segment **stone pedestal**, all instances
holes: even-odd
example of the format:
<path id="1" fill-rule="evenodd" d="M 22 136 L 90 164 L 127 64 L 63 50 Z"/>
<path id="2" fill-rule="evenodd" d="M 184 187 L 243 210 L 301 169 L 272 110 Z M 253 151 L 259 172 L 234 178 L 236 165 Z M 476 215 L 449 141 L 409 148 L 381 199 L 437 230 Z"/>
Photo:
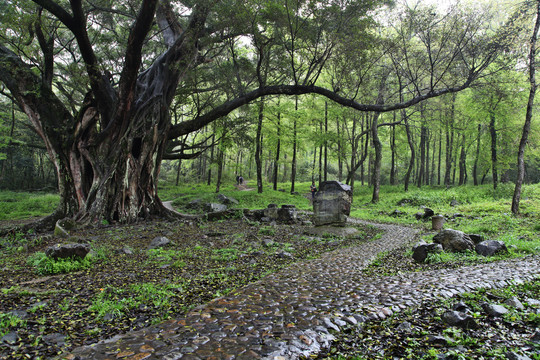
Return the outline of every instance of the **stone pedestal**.
<path id="1" fill-rule="evenodd" d="M 441 215 L 436 215 L 432 217 L 432 230 L 441 230 L 445 221 L 444 217 Z"/>
<path id="2" fill-rule="evenodd" d="M 315 195 L 313 202 L 314 214 L 313 221 L 315 226 L 330 225 L 345 226 L 350 210 L 352 202 L 352 191 L 350 186 L 341 183 L 337 181 L 327 181 L 320 184 L 319 190 Z"/>

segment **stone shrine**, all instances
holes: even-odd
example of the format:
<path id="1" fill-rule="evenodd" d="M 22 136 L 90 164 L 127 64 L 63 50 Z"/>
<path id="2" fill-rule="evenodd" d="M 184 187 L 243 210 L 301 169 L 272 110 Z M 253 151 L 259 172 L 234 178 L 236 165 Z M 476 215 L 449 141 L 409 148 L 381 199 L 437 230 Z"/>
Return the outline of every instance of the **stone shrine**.
<path id="1" fill-rule="evenodd" d="M 352 192 L 351 187 L 338 181 L 325 181 L 320 184 L 319 191 L 316 192 L 313 202 L 314 214 L 313 221 L 315 226 L 328 225 L 345 226 L 347 221 L 347 217 L 350 213 L 353 195 Z"/>

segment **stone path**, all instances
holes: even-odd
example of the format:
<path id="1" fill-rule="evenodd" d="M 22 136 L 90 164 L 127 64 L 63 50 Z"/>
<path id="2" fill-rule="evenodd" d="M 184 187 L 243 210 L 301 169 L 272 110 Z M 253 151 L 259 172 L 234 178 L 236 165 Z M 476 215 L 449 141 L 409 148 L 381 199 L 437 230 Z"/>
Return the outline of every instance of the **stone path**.
<path id="1" fill-rule="evenodd" d="M 79 348 L 63 358 L 72 359 L 177 359 L 188 360 L 211 359 L 271 359 L 275 360 L 296 359 L 301 355 L 308 356 L 329 345 L 332 339 L 329 329 L 337 330 L 347 324 L 355 324 L 370 318 L 383 318 L 401 310 L 435 298 L 447 297 L 482 287 L 501 287 L 511 283 L 532 280 L 540 275 L 540 256 L 473 266 L 462 268 L 402 274 L 398 276 L 367 277 L 360 272 L 379 252 L 393 249 L 412 242 L 417 235 L 417 231 L 411 228 L 392 225 L 375 225 L 385 230 L 385 234 L 379 239 L 365 243 L 358 247 L 338 250 L 315 260 L 295 264 L 290 267 L 194 310 L 184 318 L 172 320 L 159 325 L 123 335 L 89 346 Z"/>

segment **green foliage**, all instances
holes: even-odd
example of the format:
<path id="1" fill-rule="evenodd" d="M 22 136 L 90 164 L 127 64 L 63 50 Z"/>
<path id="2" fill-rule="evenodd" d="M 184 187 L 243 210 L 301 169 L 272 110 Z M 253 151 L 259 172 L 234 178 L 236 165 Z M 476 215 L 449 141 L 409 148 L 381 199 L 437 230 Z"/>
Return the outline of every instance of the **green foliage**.
<path id="1" fill-rule="evenodd" d="M 17 327 L 25 327 L 26 325 L 26 321 L 13 314 L 9 313 L 0 313 L 0 338 L 4 336 L 6 334 L 12 329 L 16 328 Z"/>
<path id="2" fill-rule="evenodd" d="M 262 226 L 259 230 L 259 234 L 261 235 L 265 235 L 272 236 L 275 234 L 275 230 L 274 227 L 270 226 Z"/>
<path id="3" fill-rule="evenodd" d="M 48 275 L 73 272 L 83 270 L 92 267 L 95 261 L 93 261 L 93 257 L 90 253 L 83 259 L 78 258 L 66 259 L 53 259 L 47 256 L 42 252 L 36 252 L 29 257 L 27 261 L 29 265 L 35 267 L 37 272 L 42 275 Z"/>
<path id="4" fill-rule="evenodd" d="M 179 292 L 184 291 L 185 285 L 168 283 L 157 285 L 153 283 L 138 283 L 130 285 L 124 289 L 109 287 L 100 290 L 100 292 L 92 302 L 87 311 L 93 314 L 96 318 L 101 319 L 108 318 L 110 319 L 122 316 L 132 309 L 142 306 L 150 306 L 164 310 L 161 317 L 153 321 L 158 322 L 168 318 L 171 297 L 175 296 L 175 292 Z"/>

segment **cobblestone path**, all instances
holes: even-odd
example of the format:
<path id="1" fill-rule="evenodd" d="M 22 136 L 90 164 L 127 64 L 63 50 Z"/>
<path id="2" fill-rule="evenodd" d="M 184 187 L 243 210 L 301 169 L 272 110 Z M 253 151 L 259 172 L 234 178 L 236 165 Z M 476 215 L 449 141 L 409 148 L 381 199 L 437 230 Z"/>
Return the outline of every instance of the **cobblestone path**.
<path id="1" fill-rule="evenodd" d="M 329 345 L 333 338 L 328 329 L 337 330 L 347 324 L 355 324 L 369 318 L 383 318 L 401 310 L 435 298 L 442 298 L 483 287 L 492 288 L 533 279 L 540 275 L 540 256 L 452 269 L 403 274 L 398 276 L 387 276 L 367 277 L 360 272 L 379 252 L 396 248 L 414 241 L 418 231 L 411 228 L 392 225 L 375 225 L 386 231 L 381 238 L 353 248 L 342 249 L 326 254 L 319 259 L 298 263 L 192 311 L 184 318 L 172 320 L 159 325 L 123 335 L 89 346 L 78 348 L 63 358 L 72 359 L 177 359 L 188 360 L 211 359 L 271 359 L 275 360 L 296 359 L 301 355 L 308 356 Z M 350 222 L 363 223 L 357 219 Z"/>

